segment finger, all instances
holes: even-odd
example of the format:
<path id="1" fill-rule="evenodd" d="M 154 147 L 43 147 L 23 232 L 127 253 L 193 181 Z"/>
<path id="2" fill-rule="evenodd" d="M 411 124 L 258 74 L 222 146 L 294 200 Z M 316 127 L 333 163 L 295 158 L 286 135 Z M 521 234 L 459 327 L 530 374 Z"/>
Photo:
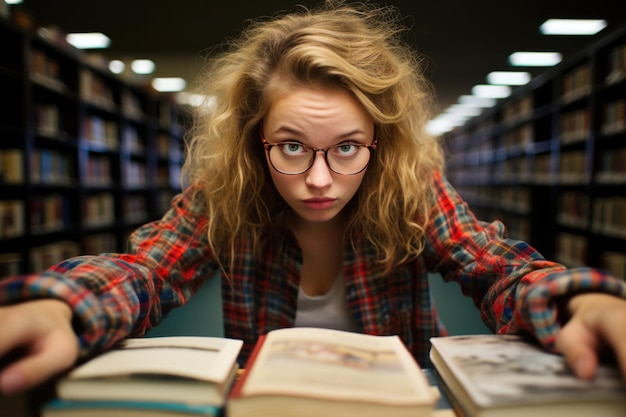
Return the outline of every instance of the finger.
<path id="1" fill-rule="evenodd" d="M 77 347 L 73 337 L 68 339 L 65 334 L 61 333 L 49 338 L 42 345 L 31 349 L 19 358 L 7 366 L 0 374 L 0 391 L 5 394 L 11 395 L 23 392 L 43 382 L 62 371 L 66 370 L 73 364 L 77 354 Z"/>
<path id="2" fill-rule="evenodd" d="M 598 325 L 598 331 L 605 342 L 612 350 L 618 362 L 621 372 L 626 380 L 626 309 L 615 309 L 610 311 Z"/>
<path id="3" fill-rule="evenodd" d="M 3 336 L 0 340 L 0 391 L 7 393 L 16 393 L 32 387 L 59 371 L 67 368 L 78 357 L 78 344 L 74 333 L 67 318 L 68 314 L 64 309 L 66 305 L 54 301 L 38 301 L 0 309 L 0 332 Z"/>
<path id="4" fill-rule="evenodd" d="M 8 395 L 8 396 L 21 393 L 26 391 L 31 387 L 27 380 L 25 376 L 18 367 L 12 365 L 12 366 L 0 372 L 0 394 L 3 395 Z"/>
<path id="5" fill-rule="evenodd" d="M 555 349 L 564 356 L 568 364 L 575 374 L 580 378 L 588 380 L 593 378 L 596 373 L 598 364 L 597 351 L 598 346 L 596 337 L 581 323 L 572 319 L 560 332 L 557 338 Z"/>

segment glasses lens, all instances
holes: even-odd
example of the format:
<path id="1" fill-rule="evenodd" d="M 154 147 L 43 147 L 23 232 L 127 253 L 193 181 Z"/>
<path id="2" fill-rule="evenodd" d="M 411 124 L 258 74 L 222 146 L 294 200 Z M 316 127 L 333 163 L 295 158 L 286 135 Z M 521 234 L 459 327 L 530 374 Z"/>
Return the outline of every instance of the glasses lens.
<path id="1" fill-rule="evenodd" d="M 309 168 L 314 157 L 314 152 L 301 144 L 293 143 L 283 143 L 273 146 L 270 150 L 269 155 L 270 161 L 276 170 L 288 174 L 297 174 L 305 171 Z"/>
<path id="2" fill-rule="evenodd" d="M 331 148 L 326 152 L 328 165 L 335 172 L 348 175 L 357 173 L 363 170 L 369 162 L 370 158 L 370 152 L 368 148 L 364 146 L 352 144 L 342 144 Z"/>
<path id="3" fill-rule="evenodd" d="M 299 174 L 305 172 L 313 163 L 316 153 L 313 149 L 298 143 L 282 143 L 271 147 L 269 154 L 270 161 L 273 167 L 278 171 L 287 174 Z M 341 144 L 327 149 L 326 159 L 330 169 L 337 173 L 347 175 L 355 174 L 362 171 L 368 165 L 370 158 L 370 150 L 364 146 L 353 144 Z"/>

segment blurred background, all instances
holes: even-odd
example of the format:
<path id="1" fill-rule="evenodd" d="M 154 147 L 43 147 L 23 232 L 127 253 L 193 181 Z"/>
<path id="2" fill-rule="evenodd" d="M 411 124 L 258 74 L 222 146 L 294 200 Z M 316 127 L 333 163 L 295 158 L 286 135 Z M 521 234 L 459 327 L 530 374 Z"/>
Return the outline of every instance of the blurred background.
<path id="1" fill-rule="evenodd" d="M 384 3 L 398 7 L 411 31 L 408 41 L 424 56 L 427 76 L 434 85 L 440 111 L 456 103 L 460 96 L 470 94 L 473 86 L 485 83 L 487 75 L 493 71 L 520 70 L 510 66 L 509 57 L 515 51 L 557 51 L 566 59 L 601 37 L 626 24 L 625 6 L 618 2 L 605 0 L 578 2 L 529 0 L 522 2 L 445 0 L 441 1 L 391 0 Z M 153 72 L 147 77 L 182 77 L 189 87 L 201 68 L 203 60 L 224 41 L 237 35 L 249 20 L 292 9 L 298 4 L 315 5 L 317 1 L 278 0 L 266 1 L 247 0 L 213 1 L 181 0 L 175 2 L 160 0 L 24 0 L 19 4 L 9 6 L 13 14 L 28 15 L 34 25 L 55 29 L 63 33 L 101 32 L 111 40 L 108 48 L 89 51 L 108 60 L 118 60 L 127 65 L 124 72 L 129 72 L 131 62 L 136 59 L 148 59 L 154 63 Z M 606 26 L 598 34 L 581 36 L 543 35 L 539 26 L 550 18 L 604 19 Z M 535 76 L 545 71 L 546 67 L 527 67 L 522 70 Z"/>

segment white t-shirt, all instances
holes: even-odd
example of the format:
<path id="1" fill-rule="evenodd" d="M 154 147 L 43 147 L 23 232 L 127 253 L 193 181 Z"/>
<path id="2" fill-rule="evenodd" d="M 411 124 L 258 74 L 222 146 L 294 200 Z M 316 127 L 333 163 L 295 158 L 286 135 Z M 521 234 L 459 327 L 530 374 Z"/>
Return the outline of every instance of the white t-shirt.
<path id="1" fill-rule="evenodd" d="M 298 293 L 298 305 L 295 322 L 295 327 L 309 327 L 326 328 L 350 331 L 358 331 L 355 320 L 348 308 L 345 293 L 343 274 L 340 274 L 335 280 L 331 288 L 326 294 L 311 296 L 307 295 L 300 286 Z"/>

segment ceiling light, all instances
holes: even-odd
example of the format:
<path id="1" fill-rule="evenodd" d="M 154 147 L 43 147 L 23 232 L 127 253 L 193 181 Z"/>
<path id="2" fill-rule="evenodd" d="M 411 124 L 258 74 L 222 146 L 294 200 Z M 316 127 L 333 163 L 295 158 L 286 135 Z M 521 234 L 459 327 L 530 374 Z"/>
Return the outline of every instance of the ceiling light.
<path id="1" fill-rule="evenodd" d="M 192 106 L 195 107 L 202 107 L 209 110 L 214 110 L 216 103 L 216 98 L 213 96 L 208 96 L 204 95 L 185 92 L 177 92 L 176 99 L 179 104 Z"/>
<path id="2" fill-rule="evenodd" d="M 540 32 L 545 35 L 595 35 L 607 26 L 607 21 L 600 19 L 548 19 L 539 28 Z"/>
<path id="3" fill-rule="evenodd" d="M 495 106 L 496 100 L 492 98 L 473 96 L 475 95 L 462 95 L 458 100 L 460 104 L 468 105 L 477 107 L 488 108 Z"/>
<path id="4" fill-rule="evenodd" d="M 535 67 L 554 66 L 561 62 L 562 58 L 561 54 L 557 52 L 515 52 L 509 56 L 509 63 L 514 66 L 526 66 Z"/>
<path id="5" fill-rule="evenodd" d="M 527 84 L 530 81 L 531 77 L 530 73 L 526 72 L 508 71 L 492 71 L 487 76 L 487 82 L 491 84 L 504 85 L 513 85 L 518 86 Z"/>
<path id="6" fill-rule="evenodd" d="M 487 85 L 483 84 L 481 85 L 477 85 L 472 88 L 472 94 L 479 97 L 498 99 L 499 98 L 504 98 L 508 97 L 511 93 L 511 88 L 505 85 Z"/>
<path id="7" fill-rule="evenodd" d="M 203 105 L 203 103 L 207 100 L 206 96 L 198 94 L 194 94 L 182 91 L 178 93 L 176 97 L 178 103 L 180 104 L 187 105 L 195 107 L 199 107 Z"/>
<path id="8" fill-rule="evenodd" d="M 108 66 L 110 71 L 115 74 L 120 74 L 124 72 L 125 66 L 124 62 L 120 60 L 113 60 L 109 62 L 109 66 Z"/>
<path id="9" fill-rule="evenodd" d="M 150 74 L 154 72 L 155 68 L 155 63 L 148 59 L 136 59 L 131 62 L 131 68 L 134 73 L 139 74 Z"/>
<path id="10" fill-rule="evenodd" d="M 152 87 L 156 90 L 160 92 L 174 92 L 183 91 L 186 87 L 186 82 L 183 78 L 177 77 L 161 77 L 152 79 Z"/>
<path id="11" fill-rule="evenodd" d="M 426 131 L 430 134 L 434 136 L 439 136 L 446 133 L 451 131 L 456 127 L 464 124 L 465 120 L 449 118 L 449 117 L 438 116 L 438 117 L 427 122 L 426 127 Z"/>
<path id="12" fill-rule="evenodd" d="M 464 105 L 459 104 L 448 107 L 444 113 L 446 114 L 463 116 L 464 117 L 471 117 L 478 116 L 482 112 L 481 108 Z"/>
<path id="13" fill-rule="evenodd" d="M 111 39 L 102 33 L 96 32 L 92 32 L 90 33 L 71 33 L 66 36 L 66 41 L 70 44 L 79 49 L 100 49 L 107 48 L 111 45 Z"/>
<path id="14" fill-rule="evenodd" d="M 10 5 L 19 4 L 23 2 L 23 0 L 5 0 L 5 3 Z"/>

